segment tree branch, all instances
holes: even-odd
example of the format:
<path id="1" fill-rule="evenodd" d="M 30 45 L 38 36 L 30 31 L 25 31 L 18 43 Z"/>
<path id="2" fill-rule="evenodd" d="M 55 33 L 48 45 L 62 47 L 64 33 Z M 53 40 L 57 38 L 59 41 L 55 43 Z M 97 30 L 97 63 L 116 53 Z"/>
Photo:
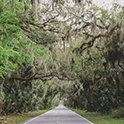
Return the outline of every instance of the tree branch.
<path id="1" fill-rule="evenodd" d="M 102 34 L 102 33 L 95 36 L 91 35 L 92 34 L 85 33 L 86 35 L 92 37 L 92 38 L 89 42 L 85 43 L 83 43 L 77 50 L 77 48 L 73 50 L 73 52 L 78 50 L 79 52 L 80 50 L 80 55 L 85 49 L 90 48 L 94 45 L 95 40 L 101 37 L 110 37 L 108 36 L 112 35 L 113 32 L 118 28 L 118 24 L 116 25 L 108 32 L 108 31 L 104 34 Z"/>

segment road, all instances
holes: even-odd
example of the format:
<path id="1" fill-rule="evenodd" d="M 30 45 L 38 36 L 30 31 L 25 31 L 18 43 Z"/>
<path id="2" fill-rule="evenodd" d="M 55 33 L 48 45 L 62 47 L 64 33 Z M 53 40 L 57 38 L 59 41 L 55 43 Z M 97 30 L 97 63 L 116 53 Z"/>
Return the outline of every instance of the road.
<path id="1" fill-rule="evenodd" d="M 62 105 L 61 105 L 57 107 L 56 108 L 49 111 L 44 114 L 41 115 L 37 117 L 31 119 L 21 124 L 93 124 L 93 123 L 77 114 L 74 112 L 68 109 Z"/>

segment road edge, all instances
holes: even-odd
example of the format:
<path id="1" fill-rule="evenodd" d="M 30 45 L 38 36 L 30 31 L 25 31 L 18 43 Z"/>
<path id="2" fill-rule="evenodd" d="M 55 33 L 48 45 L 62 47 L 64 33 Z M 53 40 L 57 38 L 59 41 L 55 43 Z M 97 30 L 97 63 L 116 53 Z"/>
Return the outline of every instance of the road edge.
<path id="1" fill-rule="evenodd" d="M 91 124 L 96 124 L 94 123 L 89 120 L 85 118 L 79 114 L 66 107 L 66 108 L 75 113 L 80 117 L 85 120 L 89 122 Z"/>

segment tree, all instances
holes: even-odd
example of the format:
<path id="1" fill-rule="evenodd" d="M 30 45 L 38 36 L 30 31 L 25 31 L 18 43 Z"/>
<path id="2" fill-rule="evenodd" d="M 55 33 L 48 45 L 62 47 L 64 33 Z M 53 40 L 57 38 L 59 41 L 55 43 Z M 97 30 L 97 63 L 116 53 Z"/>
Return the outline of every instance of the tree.
<path id="1" fill-rule="evenodd" d="M 7 105 L 7 100 L 14 101 L 16 104 L 16 109 L 8 110 L 4 108 L 5 112 L 13 112 L 20 107 L 19 102 L 14 100 L 16 95 L 12 96 L 13 92 L 18 94 L 17 96 L 21 97 L 20 93 L 26 92 L 31 89 L 31 94 L 36 96 L 36 98 L 43 100 L 42 105 L 46 107 L 50 105 L 55 99 L 60 99 L 66 96 L 69 100 L 66 104 L 74 103 L 71 106 L 84 108 L 88 111 L 99 111 L 104 112 L 110 110 L 110 108 L 115 108 L 123 106 L 123 83 L 123 71 L 124 67 L 123 58 L 123 43 L 124 39 L 123 30 L 123 11 L 117 13 L 118 5 L 114 6 L 112 11 L 108 11 L 98 7 L 89 2 L 78 1 L 78 4 L 74 2 L 72 6 L 68 1 L 53 1 L 49 3 L 43 4 L 42 8 L 39 8 L 36 0 L 29 1 L 15 1 L 14 12 L 11 6 L 10 1 L 6 4 L 1 0 L 2 9 L 0 11 L 1 15 L 0 20 L 1 28 L 0 33 L 1 39 L 0 48 L 1 46 L 0 59 L 1 59 L 0 66 L 0 71 L 1 83 L 4 87 L 4 91 L 6 98 L 6 107 Z M 45 83 L 39 83 L 38 88 L 40 84 L 43 91 L 45 95 L 39 95 L 40 91 L 36 92 L 32 87 L 33 83 L 36 88 L 38 79 Z M 25 104 L 27 106 L 28 104 L 33 105 L 35 109 L 37 106 L 34 102 L 41 103 L 40 100 L 35 99 L 34 101 L 30 100 L 31 103 Z M 24 111 L 24 106 L 22 105 L 23 97 L 21 100 L 21 111 Z M 58 84 L 53 83 L 57 77 Z M 53 80 L 47 85 L 44 84 L 50 80 Z M 13 103 L 12 101 L 9 108 L 13 107 Z M 61 85 L 61 81 L 67 81 Z M 66 89 L 65 86 L 69 83 L 70 84 Z M 27 111 L 33 108 L 28 107 Z M 47 106 L 43 105 L 46 101 Z M 24 87 L 25 92 L 21 87 Z M 17 90 L 19 86 L 20 91 Z M 9 92 L 11 95 L 8 97 Z M 20 2 L 23 4 L 20 6 Z M 30 8 L 31 4 L 33 8 Z M 8 7 L 7 10 L 4 8 Z"/>

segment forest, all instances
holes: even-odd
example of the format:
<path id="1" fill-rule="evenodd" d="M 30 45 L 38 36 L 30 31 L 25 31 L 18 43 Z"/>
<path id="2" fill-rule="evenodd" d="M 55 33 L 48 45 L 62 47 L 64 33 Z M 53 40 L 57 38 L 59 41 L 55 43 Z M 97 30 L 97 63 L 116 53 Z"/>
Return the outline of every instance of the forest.
<path id="1" fill-rule="evenodd" d="M 92 3 L 92 0 L 39 0 L 0 0 L 0 115 L 7 115 L 11 113 L 19 113 L 32 111 L 38 109 L 48 108 L 55 105 L 58 105 L 60 102 L 67 106 L 74 108 L 84 109 L 91 112 L 95 111 L 103 113 L 110 113 L 112 112 L 119 113 L 119 117 L 124 117 L 124 7 L 114 2 L 112 8 L 107 10 Z"/>

